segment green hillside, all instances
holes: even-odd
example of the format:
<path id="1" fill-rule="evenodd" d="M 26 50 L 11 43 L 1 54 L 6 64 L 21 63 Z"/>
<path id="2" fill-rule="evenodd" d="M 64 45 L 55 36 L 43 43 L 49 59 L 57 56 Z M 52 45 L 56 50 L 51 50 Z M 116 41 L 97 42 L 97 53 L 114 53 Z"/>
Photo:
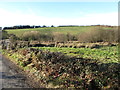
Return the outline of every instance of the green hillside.
<path id="1" fill-rule="evenodd" d="M 85 32 L 91 30 L 105 29 L 109 29 L 107 30 L 114 29 L 110 27 L 106 27 L 94 26 L 78 26 L 76 27 L 48 27 L 42 28 L 28 29 L 20 29 L 6 30 L 6 32 L 7 30 L 9 34 L 14 34 L 18 36 L 21 36 L 23 33 L 33 31 L 40 31 L 40 32 L 45 34 L 46 32 L 46 34 L 49 33 L 61 33 L 65 34 L 69 33 L 74 35 L 77 34 L 82 33 L 80 32 Z"/>

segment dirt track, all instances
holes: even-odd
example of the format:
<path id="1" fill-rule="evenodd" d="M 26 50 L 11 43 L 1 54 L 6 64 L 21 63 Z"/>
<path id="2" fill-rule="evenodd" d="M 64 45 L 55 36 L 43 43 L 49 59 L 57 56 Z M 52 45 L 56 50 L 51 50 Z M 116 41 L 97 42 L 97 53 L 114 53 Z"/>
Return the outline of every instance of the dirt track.
<path id="1" fill-rule="evenodd" d="M 1 88 L 29 88 L 30 87 L 26 82 L 27 78 L 26 80 L 25 74 L 24 76 L 19 69 L 17 68 L 19 67 L 17 67 L 7 59 L 4 57 L 3 58 L 0 52 L 0 89 L 1 90 Z"/>

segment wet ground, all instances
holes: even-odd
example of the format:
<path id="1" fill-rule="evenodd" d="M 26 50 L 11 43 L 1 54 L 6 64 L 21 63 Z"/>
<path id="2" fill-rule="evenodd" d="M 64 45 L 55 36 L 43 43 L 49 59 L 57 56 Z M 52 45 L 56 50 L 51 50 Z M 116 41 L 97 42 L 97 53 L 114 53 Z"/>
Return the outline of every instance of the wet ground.
<path id="1" fill-rule="evenodd" d="M 3 88 L 29 88 L 30 87 L 26 82 L 27 78 L 26 80 L 25 74 L 24 76 L 21 72 L 18 68 L 19 67 L 14 66 L 16 65 L 14 64 L 7 59 L 8 58 L 2 57 L 1 53 L 0 55 L 0 90 Z"/>

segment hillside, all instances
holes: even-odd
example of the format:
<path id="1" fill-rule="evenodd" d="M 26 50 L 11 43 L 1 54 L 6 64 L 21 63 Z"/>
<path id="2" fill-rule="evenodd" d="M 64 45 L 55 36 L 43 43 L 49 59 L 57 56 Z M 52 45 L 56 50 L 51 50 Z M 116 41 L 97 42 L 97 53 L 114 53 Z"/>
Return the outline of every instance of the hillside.
<path id="1" fill-rule="evenodd" d="M 104 30 L 118 29 L 115 27 L 109 27 L 105 26 L 107 27 L 103 26 L 78 26 L 74 27 L 48 27 L 42 28 L 28 29 L 17 29 L 5 30 L 8 31 L 9 34 L 14 34 L 18 36 L 21 36 L 23 33 L 33 31 L 39 31 L 41 33 L 45 33 L 43 34 L 48 33 L 49 34 L 50 33 L 54 33 L 52 32 L 57 33 L 55 32 L 59 33 L 68 34 L 66 33 L 74 34 L 74 35 L 78 34 L 82 32 L 87 32 L 91 30 L 106 29 Z"/>

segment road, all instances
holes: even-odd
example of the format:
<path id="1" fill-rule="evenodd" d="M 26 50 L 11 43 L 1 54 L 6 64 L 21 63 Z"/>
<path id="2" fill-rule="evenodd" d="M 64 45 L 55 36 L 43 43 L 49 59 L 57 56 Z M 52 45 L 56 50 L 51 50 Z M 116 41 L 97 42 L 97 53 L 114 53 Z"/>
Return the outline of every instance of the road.
<path id="1" fill-rule="evenodd" d="M 1 90 L 1 88 L 29 88 L 29 86 L 26 82 L 27 78 L 26 80 L 25 74 L 24 76 L 19 69 L 17 68 L 19 67 L 17 67 L 7 59 L 4 57 L 2 57 L 1 53 L 0 55 L 0 90 Z"/>

